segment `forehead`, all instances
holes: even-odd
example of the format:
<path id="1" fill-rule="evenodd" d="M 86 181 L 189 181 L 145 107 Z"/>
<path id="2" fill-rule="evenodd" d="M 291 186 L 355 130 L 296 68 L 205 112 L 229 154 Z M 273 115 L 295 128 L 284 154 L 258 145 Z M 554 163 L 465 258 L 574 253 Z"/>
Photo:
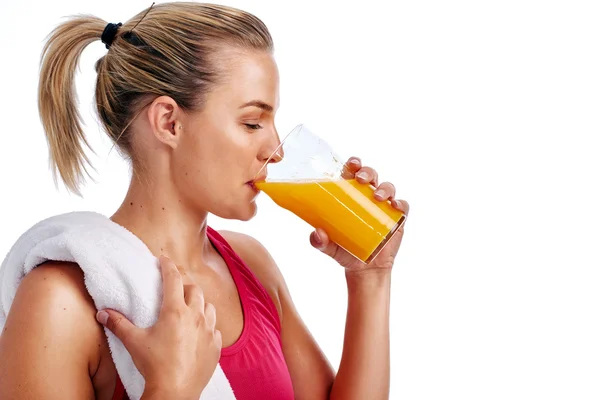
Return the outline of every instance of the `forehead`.
<path id="1" fill-rule="evenodd" d="M 245 103 L 249 101 L 259 100 L 271 105 L 276 109 L 279 103 L 279 75 L 276 63 L 272 55 L 265 51 L 254 51 L 226 50 L 219 58 L 219 62 L 222 73 L 222 78 L 220 82 L 214 89 L 211 97 L 218 98 L 229 103 Z"/>

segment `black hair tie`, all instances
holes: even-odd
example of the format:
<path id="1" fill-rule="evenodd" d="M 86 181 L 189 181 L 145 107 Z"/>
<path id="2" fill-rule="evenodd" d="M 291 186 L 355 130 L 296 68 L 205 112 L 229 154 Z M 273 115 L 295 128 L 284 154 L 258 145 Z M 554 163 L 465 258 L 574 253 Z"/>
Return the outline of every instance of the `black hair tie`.
<path id="1" fill-rule="evenodd" d="M 115 24 L 113 23 L 108 23 L 105 28 L 101 36 L 101 41 L 106 45 L 106 49 L 109 49 L 112 44 L 114 40 L 118 30 L 122 25 L 122 23 Z"/>

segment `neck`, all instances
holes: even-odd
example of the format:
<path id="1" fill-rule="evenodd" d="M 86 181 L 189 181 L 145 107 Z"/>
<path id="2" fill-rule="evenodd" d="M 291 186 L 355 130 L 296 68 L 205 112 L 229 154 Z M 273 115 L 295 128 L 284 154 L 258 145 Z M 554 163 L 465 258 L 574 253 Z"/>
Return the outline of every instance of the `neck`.
<path id="1" fill-rule="evenodd" d="M 139 238 L 155 256 L 164 255 L 170 258 L 175 264 L 184 266 L 190 270 L 197 270 L 208 264 L 208 260 L 215 252 L 206 236 L 207 218 L 208 212 L 200 212 L 192 209 L 169 183 L 165 184 L 142 183 L 139 179 L 133 178 L 124 201 L 111 218 L 112 221 L 126 228 Z"/>

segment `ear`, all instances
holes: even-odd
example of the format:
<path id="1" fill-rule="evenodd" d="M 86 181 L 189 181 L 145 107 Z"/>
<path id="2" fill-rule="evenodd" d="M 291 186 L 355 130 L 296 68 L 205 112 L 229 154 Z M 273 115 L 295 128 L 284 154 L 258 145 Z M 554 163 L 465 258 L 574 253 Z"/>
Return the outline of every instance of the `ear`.
<path id="1" fill-rule="evenodd" d="M 159 141 L 172 148 L 176 148 L 180 141 L 182 131 L 181 124 L 182 110 L 172 98 L 168 96 L 160 96 L 151 103 L 147 111 L 148 119 L 154 135 Z"/>

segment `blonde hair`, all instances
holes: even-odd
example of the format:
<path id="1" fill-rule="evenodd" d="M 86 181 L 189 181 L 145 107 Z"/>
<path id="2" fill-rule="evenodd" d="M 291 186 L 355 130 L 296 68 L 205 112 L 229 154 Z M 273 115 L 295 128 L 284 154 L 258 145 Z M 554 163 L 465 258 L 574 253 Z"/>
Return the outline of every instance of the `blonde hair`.
<path id="1" fill-rule="evenodd" d="M 232 46 L 243 49 L 273 51 L 273 43 L 269 31 L 261 20 L 249 13 L 226 6 L 182 2 L 160 4 L 141 12 L 120 27 L 107 53 L 96 64 L 97 77 L 95 93 L 96 108 L 104 129 L 121 151 L 135 162 L 128 127 L 138 111 L 143 108 L 144 99 L 166 95 L 172 98 L 186 111 L 201 111 L 205 96 L 220 79 L 223 72 L 218 68 L 216 53 L 224 46 Z M 91 164 L 84 147 L 90 148 L 83 132 L 75 88 L 75 72 L 82 52 L 87 45 L 100 39 L 107 23 L 95 16 L 77 16 L 59 25 L 50 35 L 42 51 L 38 104 L 41 120 L 48 140 L 52 170 L 56 181 L 60 177 L 70 191 L 78 193 Z"/>

